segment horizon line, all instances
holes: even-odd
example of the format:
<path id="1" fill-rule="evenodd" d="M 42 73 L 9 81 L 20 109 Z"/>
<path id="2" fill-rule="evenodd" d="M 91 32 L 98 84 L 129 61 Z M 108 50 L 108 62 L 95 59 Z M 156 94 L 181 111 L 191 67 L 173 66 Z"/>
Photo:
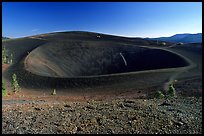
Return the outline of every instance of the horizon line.
<path id="1" fill-rule="evenodd" d="M 45 34 L 53 33 L 68 32 L 83 32 L 98 33 L 105 34 L 109 35 L 118 36 L 129 38 L 158 38 L 165 37 L 169 37 L 173 36 L 177 34 L 202 34 L 202 32 L 193 33 L 189 33 L 185 32 L 183 33 L 178 33 L 167 36 L 159 36 L 155 37 L 141 36 L 130 36 L 118 34 L 110 33 L 100 32 L 92 31 L 76 30 L 58 30 L 54 31 L 51 31 L 37 34 L 22 36 L 15 37 L 5 36 L 2 35 L 2 37 L 5 37 L 13 39 L 22 38 L 27 37 L 40 35 Z"/>

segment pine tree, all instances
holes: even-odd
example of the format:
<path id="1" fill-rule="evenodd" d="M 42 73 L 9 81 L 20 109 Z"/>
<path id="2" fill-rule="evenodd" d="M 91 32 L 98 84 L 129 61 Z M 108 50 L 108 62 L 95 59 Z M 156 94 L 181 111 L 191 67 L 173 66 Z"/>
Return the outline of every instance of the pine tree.
<path id="1" fill-rule="evenodd" d="M 12 76 L 12 84 L 14 91 L 15 92 L 19 91 L 20 87 L 17 80 L 17 79 L 15 72 Z"/>
<path id="2" fill-rule="evenodd" d="M 168 95 L 171 97 L 177 96 L 176 95 L 176 91 L 173 85 L 173 83 L 169 85 Z"/>
<path id="3" fill-rule="evenodd" d="M 164 98 L 164 95 L 161 91 L 157 91 L 155 95 L 155 96 L 157 99 L 161 99 Z"/>
<path id="4" fill-rule="evenodd" d="M 2 96 L 7 96 L 7 92 L 5 84 L 5 83 L 2 79 Z"/>
<path id="5" fill-rule="evenodd" d="M 4 45 L 2 48 L 2 64 L 5 64 L 6 62 L 6 50 Z"/>

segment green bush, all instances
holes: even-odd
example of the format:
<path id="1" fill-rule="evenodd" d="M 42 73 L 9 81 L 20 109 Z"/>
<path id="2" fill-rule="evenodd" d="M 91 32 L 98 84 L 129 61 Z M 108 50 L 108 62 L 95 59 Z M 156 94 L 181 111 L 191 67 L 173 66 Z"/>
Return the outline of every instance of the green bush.
<path id="1" fill-rule="evenodd" d="M 8 95 L 6 88 L 5 83 L 2 79 L 2 96 L 7 96 L 7 93 Z"/>
<path id="2" fill-rule="evenodd" d="M 12 86 L 14 90 L 14 92 L 16 92 L 20 90 L 20 87 L 17 80 L 17 78 L 15 72 L 12 76 Z"/>
<path id="3" fill-rule="evenodd" d="M 155 96 L 157 99 L 161 99 L 164 98 L 164 95 L 161 91 L 157 91 L 155 95 Z"/>
<path id="4" fill-rule="evenodd" d="M 169 85 L 168 94 L 167 95 L 171 97 L 175 97 L 176 95 L 176 91 L 173 85 L 173 83 Z"/>

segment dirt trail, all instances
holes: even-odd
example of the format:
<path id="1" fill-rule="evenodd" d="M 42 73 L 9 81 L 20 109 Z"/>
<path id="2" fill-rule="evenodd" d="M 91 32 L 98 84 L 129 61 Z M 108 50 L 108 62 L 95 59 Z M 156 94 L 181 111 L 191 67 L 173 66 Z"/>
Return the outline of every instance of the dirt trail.
<path id="1" fill-rule="evenodd" d="M 177 72 L 169 78 L 169 79 L 164 85 L 163 89 L 166 91 L 168 90 L 168 85 L 170 84 L 177 79 L 177 77 L 183 73 L 188 71 L 196 67 L 197 65 L 191 61 L 191 60 L 187 58 L 182 55 L 175 53 L 178 55 L 184 58 L 189 62 L 189 66 L 181 68 L 181 69 L 177 71 L 179 72 Z"/>
<path id="2" fill-rule="evenodd" d="M 171 44 L 173 45 L 164 48 L 158 47 L 141 46 L 141 47 L 145 47 L 153 49 L 159 49 L 171 52 L 178 55 L 179 56 L 183 58 L 188 61 L 189 65 L 189 66 L 181 68 L 179 68 L 179 70 L 174 74 L 170 77 L 169 78 L 167 81 L 167 82 L 164 83 L 163 88 L 166 92 L 168 89 L 169 84 L 170 84 L 176 80 L 178 76 L 185 72 L 186 72 L 191 69 L 195 68 L 197 65 L 191 61 L 191 60 L 184 56 L 175 52 L 170 50 L 171 48 L 177 46 L 176 44 Z"/>

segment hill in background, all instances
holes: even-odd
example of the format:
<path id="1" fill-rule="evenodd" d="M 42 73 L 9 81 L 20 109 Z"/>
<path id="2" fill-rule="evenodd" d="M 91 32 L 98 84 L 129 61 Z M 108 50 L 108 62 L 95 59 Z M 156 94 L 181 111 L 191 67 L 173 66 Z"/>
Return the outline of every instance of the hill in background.
<path id="1" fill-rule="evenodd" d="M 175 42 L 190 43 L 202 43 L 202 33 L 192 34 L 188 34 L 189 33 L 185 34 L 177 34 L 170 37 L 166 37 L 152 38 L 146 38 L 152 40 L 156 40 L 170 42 Z"/>

